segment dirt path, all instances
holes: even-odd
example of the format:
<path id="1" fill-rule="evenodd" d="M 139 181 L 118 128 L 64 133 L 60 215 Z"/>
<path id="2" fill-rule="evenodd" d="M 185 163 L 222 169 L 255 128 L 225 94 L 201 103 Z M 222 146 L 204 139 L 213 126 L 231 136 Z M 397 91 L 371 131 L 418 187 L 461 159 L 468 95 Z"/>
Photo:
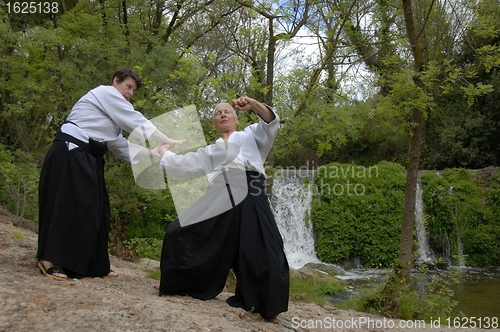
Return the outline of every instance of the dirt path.
<path id="1" fill-rule="evenodd" d="M 337 331 L 437 331 L 441 329 L 420 326 L 412 329 L 399 329 L 400 321 L 384 322 L 384 318 L 356 312 L 340 310 L 333 307 L 323 307 L 313 304 L 291 301 L 288 312 L 280 314 L 277 318 L 271 321 L 264 320 L 258 315 L 228 306 L 224 301 L 232 294 L 222 293 L 215 299 L 208 301 L 200 301 L 189 297 L 173 296 L 158 297 L 157 292 L 153 287 L 156 281 L 146 278 L 145 263 L 131 263 L 112 256 L 111 261 L 114 268 L 121 276 L 117 278 L 99 278 L 71 279 L 61 282 L 43 276 L 38 269 L 35 257 L 38 236 L 33 231 L 12 226 L 12 217 L 0 208 L 0 331 L 134 331 Z"/>

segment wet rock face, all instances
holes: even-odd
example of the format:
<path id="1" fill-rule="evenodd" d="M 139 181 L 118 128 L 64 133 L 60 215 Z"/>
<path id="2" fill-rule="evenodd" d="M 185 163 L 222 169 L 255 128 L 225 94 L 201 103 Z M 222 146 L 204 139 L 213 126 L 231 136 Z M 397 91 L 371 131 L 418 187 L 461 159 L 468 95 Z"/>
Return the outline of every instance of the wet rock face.
<path id="1" fill-rule="evenodd" d="M 301 268 L 297 270 L 293 270 L 292 272 L 294 276 L 305 278 L 313 276 L 322 279 L 326 278 L 327 279 L 331 279 L 336 277 L 334 276 L 345 275 L 345 270 L 340 267 L 331 264 L 319 263 L 308 263 Z"/>

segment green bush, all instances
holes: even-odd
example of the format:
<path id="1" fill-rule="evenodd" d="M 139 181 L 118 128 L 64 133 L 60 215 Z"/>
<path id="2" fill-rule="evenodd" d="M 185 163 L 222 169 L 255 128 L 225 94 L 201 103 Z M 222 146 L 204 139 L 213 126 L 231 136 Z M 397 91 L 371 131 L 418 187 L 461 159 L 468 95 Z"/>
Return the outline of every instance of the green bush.
<path id="1" fill-rule="evenodd" d="M 110 197 L 112 220 L 112 226 L 111 230 L 114 236 L 122 240 L 129 240 L 137 238 L 152 239 L 163 239 L 167 227 L 177 216 L 174 204 L 169 189 L 147 189 L 139 187 L 135 182 L 131 168 L 129 164 L 122 162 L 117 162 L 112 160 L 106 173 L 106 180 Z"/>
<path id="2" fill-rule="evenodd" d="M 19 150 L 11 151 L 7 149 L 0 143 L 0 203 L 13 213 L 19 217 L 29 219 L 34 221 L 38 221 L 38 192 L 39 172 L 36 164 L 32 156 Z"/>
<path id="3" fill-rule="evenodd" d="M 426 172 L 421 178 L 424 185 L 424 200 L 425 212 L 432 248 L 436 252 L 442 252 L 440 245 L 445 245 L 446 240 L 450 242 L 451 255 L 454 259 L 456 265 L 459 256 L 458 241 L 462 242 L 466 266 L 481 266 L 496 265 L 500 263 L 500 221 L 499 216 L 500 190 L 498 170 L 489 176 L 477 177 L 482 172 L 473 172 L 462 169 L 447 169 L 439 174 L 435 172 Z"/>
<path id="4" fill-rule="evenodd" d="M 454 210 L 453 203 L 450 191 L 450 185 L 448 181 L 434 172 L 426 172 L 421 177 L 424 189 L 423 194 L 424 210 L 428 231 L 432 234 L 438 234 L 441 240 L 443 235 L 452 233 L 456 228 L 454 218 Z"/>
<path id="5" fill-rule="evenodd" d="M 478 266 L 480 267 L 497 265 L 499 261 L 499 238 L 498 229 L 493 227 L 490 225 L 479 225 L 478 227 L 468 228 L 463 232 L 463 238 L 462 240 L 466 257 L 466 266 Z"/>
<path id="6" fill-rule="evenodd" d="M 338 264 L 356 258 L 366 267 L 387 267 L 392 265 L 398 254 L 406 173 L 404 168 L 398 164 L 383 162 L 369 168 L 348 164 L 333 163 L 316 169 L 314 193 L 311 216 L 318 234 L 316 246 L 318 257 L 325 262 Z M 435 253 L 443 254 L 446 246 L 450 248 L 452 262 L 457 265 L 462 257 L 467 266 L 487 266 L 500 264 L 500 171 L 471 172 L 464 169 L 447 169 L 442 172 L 426 171 L 420 177 L 424 187 L 423 195 L 425 220 L 428 231 L 431 247 Z M 458 249 L 460 241 L 463 248 L 463 257 Z"/>
<path id="7" fill-rule="evenodd" d="M 359 289 L 353 297 L 347 301 L 338 305 L 341 309 L 350 309 L 358 311 L 408 320 L 423 320 L 427 322 L 441 318 L 441 320 L 445 319 L 453 315 L 457 301 L 453 300 L 454 293 L 451 287 L 454 284 L 458 283 L 458 271 L 450 270 L 450 271 L 437 274 L 431 274 L 424 269 L 411 278 L 409 282 L 388 285 L 387 283 L 381 283 L 372 285 Z M 399 294 L 397 306 L 395 306 L 392 297 L 387 294 Z M 395 289 L 394 293 L 387 290 L 391 288 Z"/>
<path id="8" fill-rule="evenodd" d="M 408 320 L 424 320 L 428 322 L 432 319 L 440 318 L 445 319 L 452 316 L 454 308 L 459 303 L 453 299 L 454 292 L 451 288 L 452 285 L 458 283 L 457 275 L 457 271 L 451 271 L 444 273 L 430 275 L 425 271 L 416 276 L 404 289 L 402 293 L 399 309 L 399 317 Z M 425 287 L 424 291 L 420 290 Z"/>
<path id="9" fill-rule="evenodd" d="M 133 250 L 137 253 L 139 257 L 143 258 L 147 258 L 159 261 L 161 260 L 161 254 L 163 242 L 162 240 L 153 238 L 134 238 L 129 240 L 124 241 L 125 246 L 129 249 Z"/>
<path id="10" fill-rule="evenodd" d="M 314 195 L 311 216 L 318 234 L 316 246 L 318 256 L 322 261 L 330 263 L 337 263 L 358 257 L 363 265 L 367 267 L 387 267 L 392 265 L 398 255 L 405 182 L 405 169 L 396 163 L 382 162 L 374 166 L 365 167 L 348 164 L 342 164 L 334 163 L 321 167 L 316 170 Z"/>

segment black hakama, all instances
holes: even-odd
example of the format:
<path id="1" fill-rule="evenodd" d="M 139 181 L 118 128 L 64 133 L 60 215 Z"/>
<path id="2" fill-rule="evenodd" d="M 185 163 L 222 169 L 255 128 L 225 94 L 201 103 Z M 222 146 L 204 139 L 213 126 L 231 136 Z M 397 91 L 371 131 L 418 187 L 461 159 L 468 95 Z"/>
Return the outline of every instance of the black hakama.
<path id="1" fill-rule="evenodd" d="M 289 294 L 289 267 L 283 248 L 283 243 L 265 192 L 265 180 L 256 172 L 247 172 L 248 193 L 242 201 L 222 214 L 199 222 L 182 227 L 178 219 L 169 225 L 164 239 L 161 263 L 161 278 L 159 294 L 173 294 L 188 295 L 198 299 L 207 300 L 216 297 L 224 288 L 230 269 L 233 268 L 237 281 L 234 301 L 244 309 L 259 313 L 265 318 L 271 318 L 282 312 L 287 311 Z M 223 194 L 231 196 L 231 188 L 223 184 L 211 186 L 203 196 L 193 204 L 195 209 L 208 204 L 217 204 Z"/>
<path id="2" fill-rule="evenodd" d="M 110 223 L 110 206 L 104 178 L 104 155 L 106 151 L 106 145 L 90 139 L 89 143 L 83 142 L 69 135 L 59 132 L 46 156 L 41 171 L 39 187 L 39 230 L 37 258 L 48 261 L 63 268 L 68 275 L 87 277 L 106 276 L 110 271 L 110 264 L 108 252 L 108 238 Z M 78 146 L 70 150 L 70 143 Z"/>

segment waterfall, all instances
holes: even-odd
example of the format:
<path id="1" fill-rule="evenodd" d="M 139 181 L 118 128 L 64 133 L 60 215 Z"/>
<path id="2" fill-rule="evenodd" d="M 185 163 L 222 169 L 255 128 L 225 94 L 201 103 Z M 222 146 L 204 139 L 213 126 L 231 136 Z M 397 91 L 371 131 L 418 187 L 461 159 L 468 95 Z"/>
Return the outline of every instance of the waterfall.
<path id="1" fill-rule="evenodd" d="M 463 250 L 462 235 L 461 230 L 458 224 L 458 210 L 457 205 L 454 205 L 453 212 L 453 214 L 457 223 L 456 227 L 457 237 L 457 242 L 458 266 L 461 267 L 465 267 L 464 248 Z M 454 193 L 454 187 L 450 187 L 450 193 Z"/>
<path id="2" fill-rule="evenodd" d="M 443 240 L 443 258 L 445 262 L 448 266 L 453 266 L 453 264 L 451 252 L 451 248 L 450 241 L 448 235 L 449 234 L 445 234 Z"/>
<path id="3" fill-rule="evenodd" d="M 457 241 L 458 259 L 458 266 L 461 267 L 465 267 L 464 251 L 463 247 L 462 240 L 461 241 L 462 235 L 459 227 L 457 224 Z"/>
<path id="4" fill-rule="evenodd" d="M 274 178 L 273 186 L 272 203 L 275 212 L 277 225 L 284 242 L 284 248 L 290 267 L 295 269 L 299 269 L 309 262 L 320 262 L 317 258 L 313 233 L 313 227 L 310 215 L 310 209 L 312 198 L 311 185 L 304 180 L 309 178 L 295 172 L 288 172 L 280 177 Z"/>
<path id="5" fill-rule="evenodd" d="M 425 221 L 423 201 L 423 187 L 422 183 L 420 179 L 418 179 L 417 182 L 416 196 L 415 209 L 415 226 L 417 231 L 418 249 L 419 254 L 418 263 L 428 263 L 433 261 L 433 255 L 429 247 L 428 243 L 428 239 L 427 232 L 425 226 Z"/>

